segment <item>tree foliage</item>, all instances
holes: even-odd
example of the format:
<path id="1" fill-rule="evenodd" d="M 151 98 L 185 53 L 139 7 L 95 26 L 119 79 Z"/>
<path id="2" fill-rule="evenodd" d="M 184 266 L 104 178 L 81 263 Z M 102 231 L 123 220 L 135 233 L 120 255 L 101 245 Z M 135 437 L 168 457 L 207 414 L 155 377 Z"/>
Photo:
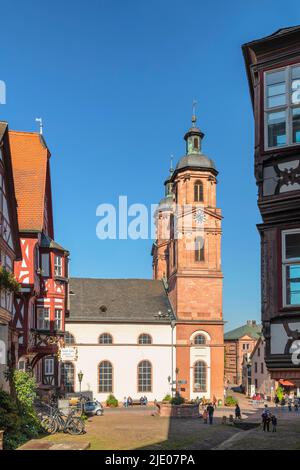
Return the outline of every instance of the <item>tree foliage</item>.
<path id="1" fill-rule="evenodd" d="M 26 442 L 27 440 L 38 436 L 42 431 L 39 420 L 34 409 L 34 400 L 36 396 L 36 383 L 34 378 L 27 373 L 22 371 L 15 370 L 10 373 L 9 378 L 13 385 L 14 391 L 14 396 L 10 395 L 4 391 L 0 389 L 0 429 L 4 431 L 4 448 L 8 450 L 14 449 Z"/>

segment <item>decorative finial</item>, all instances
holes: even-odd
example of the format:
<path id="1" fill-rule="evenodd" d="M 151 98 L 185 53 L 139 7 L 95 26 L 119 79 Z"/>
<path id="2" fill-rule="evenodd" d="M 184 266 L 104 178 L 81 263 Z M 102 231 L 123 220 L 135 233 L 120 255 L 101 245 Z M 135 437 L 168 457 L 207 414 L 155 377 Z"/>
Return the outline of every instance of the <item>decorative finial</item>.
<path id="1" fill-rule="evenodd" d="M 39 131 L 40 135 L 43 135 L 43 123 L 42 118 L 36 118 L 35 121 L 39 123 Z"/>
<path id="2" fill-rule="evenodd" d="M 172 175 L 174 170 L 173 169 L 173 156 L 174 158 L 173 154 L 171 154 L 170 163 L 170 172 Z"/>
<path id="3" fill-rule="evenodd" d="M 194 98 L 193 100 L 192 105 L 192 127 L 195 127 L 195 124 L 197 120 L 196 113 L 196 108 L 197 102 Z"/>

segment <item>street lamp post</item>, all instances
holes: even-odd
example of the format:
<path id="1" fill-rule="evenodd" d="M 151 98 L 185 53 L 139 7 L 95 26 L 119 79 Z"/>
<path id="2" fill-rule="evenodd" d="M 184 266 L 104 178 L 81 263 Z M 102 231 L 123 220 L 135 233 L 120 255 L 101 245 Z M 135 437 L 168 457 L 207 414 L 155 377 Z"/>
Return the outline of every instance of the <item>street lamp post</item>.
<path id="1" fill-rule="evenodd" d="M 174 329 L 176 325 L 176 323 L 173 319 L 171 322 L 171 395 L 173 399 L 173 392 L 174 374 Z"/>
<path id="2" fill-rule="evenodd" d="M 80 389 L 80 394 L 81 392 L 81 385 L 83 377 L 83 373 L 81 370 L 78 374 L 79 385 Z"/>
<path id="3" fill-rule="evenodd" d="M 162 313 L 161 311 L 154 315 L 155 318 L 166 319 L 170 320 L 171 330 L 171 378 L 171 394 L 173 398 L 173 392 L 174 372 L 174 329 L 176 325 L 175 317 L 170 308 L 166 313 Z M 177 390 L 177 384 L 176 386 L 176 392 Z"/>

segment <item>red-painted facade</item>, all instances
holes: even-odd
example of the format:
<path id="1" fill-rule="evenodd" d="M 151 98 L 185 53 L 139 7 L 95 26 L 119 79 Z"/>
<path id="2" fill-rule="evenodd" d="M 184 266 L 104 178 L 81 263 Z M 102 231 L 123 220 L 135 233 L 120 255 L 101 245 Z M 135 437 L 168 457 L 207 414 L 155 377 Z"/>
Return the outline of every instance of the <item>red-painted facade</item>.
<path id="1" fill-rule="evenodd" d="M 17 202 L 18 198 L 22 198 L 24 193 L 23 187 L 26 182 L 26 171 L 29 166 L 33 173 L 42 178 L 44 182 L 33 187 L 33 197 L 32 211 L 39 211 L 38 218 L 30 211 L 30 195 L 24 195 L 29 199 L 18 204 L 18 217 L 20 221 L 20 238 L 22 253 L 22 260 L 15 263 L 14 269 L 15 275 L 21 286 L 20 294 L 15 297 L 13 327 L 17 330 L 19 337 L 19 368 L 33 369 L 40 388 L 59 387 L 59 368 L 57 360 L 58 344 L 63 341 L 63 336 L 68 295 L 68 252 L 54 241 L 53 216 L 51 190 L 50 165 L 49 163 L 50 155 L 43 138 L 37 134 L 11 133 L 11 147 Z M 22 172 L 22 159 L 23 155 L 27 156 L 27 167 Z M 41 164 L 39 157 L 40 146 L 40 158 L 48 160 Z M 36 155 L 36 159 L 30 157 Z"/>

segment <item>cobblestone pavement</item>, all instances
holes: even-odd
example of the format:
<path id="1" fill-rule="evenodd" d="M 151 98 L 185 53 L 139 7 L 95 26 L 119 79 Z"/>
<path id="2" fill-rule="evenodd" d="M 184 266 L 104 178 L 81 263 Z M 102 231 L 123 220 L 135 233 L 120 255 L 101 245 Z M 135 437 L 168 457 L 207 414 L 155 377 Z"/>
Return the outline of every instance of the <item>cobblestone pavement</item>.
<path id="1" fill-rule="evenodd" d="M 233 409 L 221 408 L 216 411 L 213 426 L 204 424 L 202 419 L 170 419 L 153 416 L 154 409 L 149 407 L 145 408 L 138 407 L 131 409 L 105 409 L 104 417 L 91 417 L 87 423 L 87 433 L 81 436 L 72 436 L 60 434 L 45 437 L 33 443 L 28 443 L 27 448 L 34 444 L 33 448 L 46 448 L 50 443 L 60 447 L 66 443 L 67 447 L 73 444 L 80 448 L 88 442 L 91 450 L 131 450 L 135 449 L 162 450 L 178 450 L 215 449 L 219 450 L 228 449 L 300 449 L 300 411 L 290 413 L 286 410 L 272 408 L 278 417 L 278 430 L 276 434 L 263 432 L 260 425 L 262 409 L 255 409 L 248 400 L 246 407 L 242 409 L 244 418 L 238 427 L 222 424 L 222 416 L 235 413 Z M 251 430 L 245 430 L 251 426 Z"/>

